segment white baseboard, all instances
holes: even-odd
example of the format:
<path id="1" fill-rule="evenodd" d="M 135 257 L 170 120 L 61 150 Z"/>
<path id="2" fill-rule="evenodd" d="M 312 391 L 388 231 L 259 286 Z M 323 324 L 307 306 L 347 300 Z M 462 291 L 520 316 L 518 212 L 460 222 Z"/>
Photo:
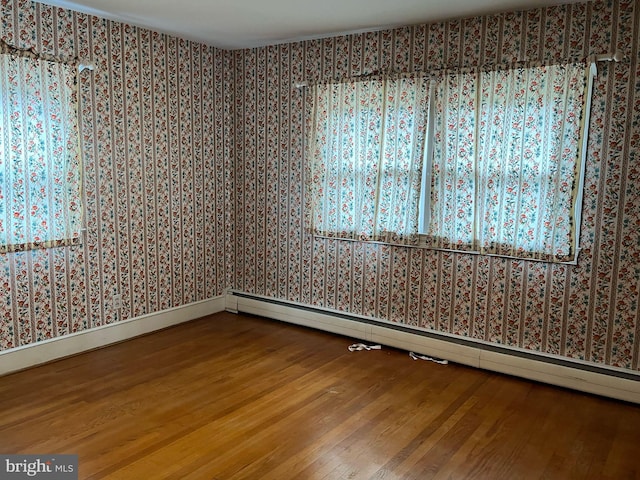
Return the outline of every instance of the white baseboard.
<path id="1" fill-rule="evenodd" d="M 568 358 L 502 346 L 420 329 L 399 328 L 396 324 L 335 311 L 247 294 L 228 292 L 236 298 L 226 300 L 228 305 L 232 305 L 235 311 L 249 313 L 342 335 L 371 343 L 384 345 L 435 357 L 466 365 L 590 393 L 640 404 L 640 372 L 599 365 Z"/>
<path id="2" fill-rule="evenodd" d="M 0 352 L 0 376 L 72 355 L 102 347 L 148 333 L 192 320 L 225 310 L 225 296 L 198 302 L 158 312 L 68 335 Z"/>

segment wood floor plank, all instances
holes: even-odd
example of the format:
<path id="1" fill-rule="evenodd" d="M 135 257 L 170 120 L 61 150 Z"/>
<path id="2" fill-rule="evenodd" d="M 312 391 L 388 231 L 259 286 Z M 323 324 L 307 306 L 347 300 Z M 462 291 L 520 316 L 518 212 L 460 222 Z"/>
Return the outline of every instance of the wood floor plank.
<path id="1" fill-rule="evenodd" d="M 406 352 L 388 348 L 376 351 L 349 352 L 346 347 L 355 340 L 252 316 L 221 313 L 122 343 L 0 378 L 0 453 L 64 453 L 79 454 L 81 479 L 191 479 L 195 480 L 370 479 L 640 479 L 640 406 L 634 405 L 452 364 L 445 366 L 411 360 Z"/>

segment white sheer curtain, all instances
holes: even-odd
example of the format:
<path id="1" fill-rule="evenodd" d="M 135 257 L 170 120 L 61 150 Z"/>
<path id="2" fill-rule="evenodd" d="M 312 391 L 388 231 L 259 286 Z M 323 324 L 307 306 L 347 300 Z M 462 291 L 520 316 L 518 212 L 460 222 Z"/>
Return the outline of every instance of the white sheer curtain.
<path id="1" fill-rule="evenodd" d="M 590 66 L 579 64 L 534 66 L 488 71 L 444 72 L 437 82 L 434 96 L 433 155 L 432 159 L 428 221 L 428 244 L 435 247 L 550 261 L 572 261 L 576 255 L 582 168 L 592 75 Z"/>
<path id="2" fill-rule="evenodd" d="M 329 84 L 319 84 L 311 87 L 312 110 L 308 132 L 307 157 L 310 163 L 311 222 L 313 234 L 357 240 L 369 240 L 413 245 L 418 242 L 418 217 L 422 170 L 426 136 L 429 84 L 426 78 L 408 75 L 391 78 L 372 78 Z"/>
<path id="3" fill-rule="evenodd" d="M 79 242 L 82 228 L 81 181 L 77 104 L 76 65 L 36 58 L 31 55 L 24 55 L 0 52 L 0 252 L 9 252 L 74 244 Z"/>

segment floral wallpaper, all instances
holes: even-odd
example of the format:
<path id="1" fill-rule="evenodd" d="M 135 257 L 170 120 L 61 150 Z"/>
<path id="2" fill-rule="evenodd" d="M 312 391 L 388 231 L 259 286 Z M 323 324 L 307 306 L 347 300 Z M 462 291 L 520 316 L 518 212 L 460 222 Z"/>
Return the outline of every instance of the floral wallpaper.
<path id="1" fill-rule="evenodd" d="M 635 0 L 603 0 L 245 50 L 224 51 L 134 27 L 24 0 L 1 0 L 0 36 L 11 45 L 88 59 L 96 63 L 96 70 L 82 73 L 80 85 L 87 237 L 81 246 L 0 255 L 0 290 L 6 301 L 0 303 L 0 349 L 8 349 L 224 294 L 226 288 L 362 315 L 500 344 L 639 371 L 640 367 L 640 5 Z M 581 250 L 577 265 L 551 264 L 312 237 L 305 218 L 306 204 L 304 148 L 305 90 L 294 87 L 297 81 L 313 82 L 383 70 L 415 71 L 526 60 L 550 62 L 572 60 L 618 50 L 625 56 L 621 63 L 600 62 L 594 88 L 581 226 Z M 123 310 L 113 309 L 113 293 L 123 293 Z"/>
<path id="2" fill-rule="evenodd" d="M 632 0 L 614 0 L 583 3 L 444 22 L 227 53 L 233 74 L 226 86 L 234 92 L 235 143 L 234 203 L 232 285 L 237 290 L 333 309 L 494 343 L 634 370 L 640 369 L 640 134 L 640 4 Z M 595 80 L 582 215 L 580 256 L 577 265 L 552 264 L 311 237 L 305 222 L 304 108 L 305 92 L 294 87 L 297 81 L 313 82 L 369 73 L 378 70 L 416 71 L 487 64 L 501 64 L 524 60 L 551 62 L 584 59 L 592 54 L 612 53 L 618 49 L 625 56 L 621 63 L 600 62 Z"/>
<path id="3" fill-rule="evenodd" d="M 9 45 L 95 63 L 95 70 L 79 73 L 86 234 L 82 245 L 0 255 L 0 351 L 221 295 L 226 285 L 225 232 L 225 171 L 223 142 L 224 104 L 222 71 L 223 52 L 206 46 L 82 14 L 23 0 L 1 0 L 0 35 Z M 122 310 L 114 309 L 113 294 L 122 294 Z"/>

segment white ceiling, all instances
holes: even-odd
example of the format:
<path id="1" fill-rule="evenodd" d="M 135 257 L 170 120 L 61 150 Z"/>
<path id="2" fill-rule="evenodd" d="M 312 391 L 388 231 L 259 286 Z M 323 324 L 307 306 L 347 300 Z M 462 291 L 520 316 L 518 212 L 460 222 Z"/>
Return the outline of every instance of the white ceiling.
<path id="1" fill-rule="evenodd" d="M 144 27 L 226 49 L 249 48 L 273 44 L 373 30 L 404 25 L 410 25 L 508 11 L 523 10 L 535 7 L 579 2 L 585 0 L 45 0 L 40 3 L 59 6 L 134 25 Z"/>

